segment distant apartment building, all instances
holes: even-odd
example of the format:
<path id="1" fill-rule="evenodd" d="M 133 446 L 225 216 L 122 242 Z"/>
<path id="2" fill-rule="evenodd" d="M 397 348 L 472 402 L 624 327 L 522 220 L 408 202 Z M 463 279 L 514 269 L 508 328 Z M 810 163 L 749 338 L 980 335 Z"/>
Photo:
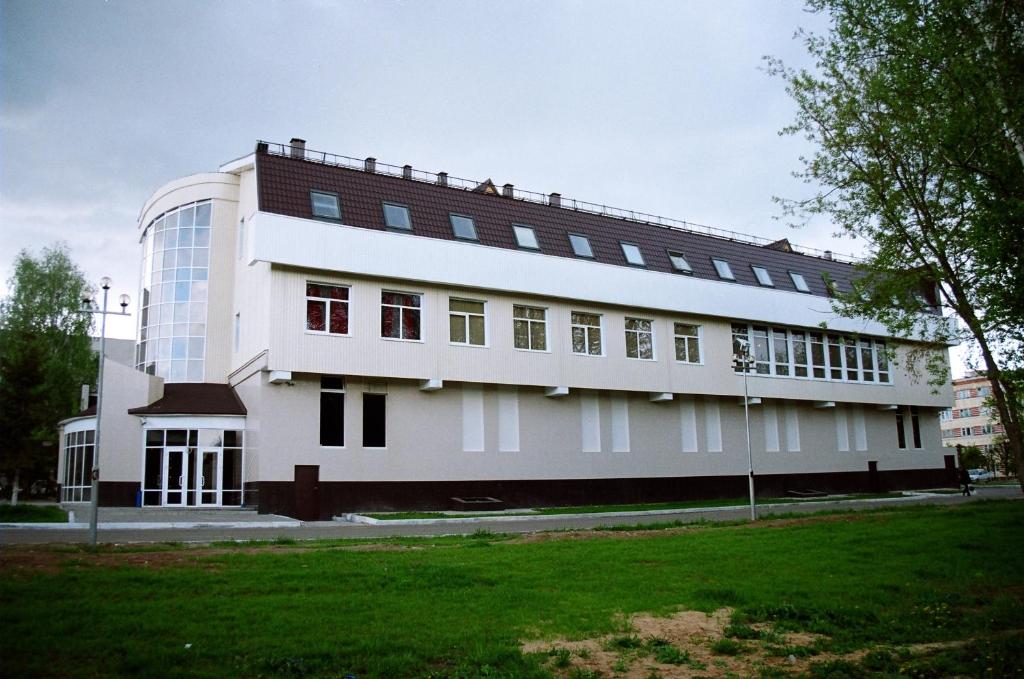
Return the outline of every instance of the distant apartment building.
<path id="1" fill-rule="evenodd" d="M 1004 432 L 1004 426 L 998 422 L 998 413 L 993 406 L 986 404 L 992 393 L 991 384 L 988 378 L 971 371 L 963 378 L 953 379 L 954 401 L 954 408 L 940 411 L 940 422 L 943 444 L 948 447 L 963 446 L 977 446 L 988 458 L 995 460 L 994 456 L 996 439 Z"/>

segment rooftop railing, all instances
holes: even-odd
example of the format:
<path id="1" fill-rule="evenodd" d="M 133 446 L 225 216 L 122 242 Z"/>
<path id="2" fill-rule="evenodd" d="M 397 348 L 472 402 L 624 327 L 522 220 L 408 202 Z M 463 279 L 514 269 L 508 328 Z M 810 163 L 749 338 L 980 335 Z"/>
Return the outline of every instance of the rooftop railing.
<path id="1" fill-rule="evenodd" d="M 545 194 L 512 187 L 495 185 L 496 193 L 508 198 L 591 214 L 599 215 L 763 247 L 773 244 L 776 240 L 691 222 L 564 197 L 559 194 Z M 269 155 L 288 157 L 365 172 L 380 174 L 467 191 L 477 190 L 484 182 L 451 176 L 446 173 L 435 173 L 414 169 L 410 165 L 400 166 L 383 163 L 372 158 L 362 159 L 280 143 L 260 141 L 258 145 L 263 146 Z M 851 264 L 859 262 L 859 258 L 789 243 L 790 251 L 804 255 Z"/>

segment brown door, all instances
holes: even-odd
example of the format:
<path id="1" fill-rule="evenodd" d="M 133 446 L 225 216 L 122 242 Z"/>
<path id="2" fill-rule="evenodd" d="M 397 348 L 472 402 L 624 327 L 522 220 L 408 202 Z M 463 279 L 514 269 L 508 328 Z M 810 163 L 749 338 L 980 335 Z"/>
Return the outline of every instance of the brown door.
<path id="1" fill-rule="evenodd" d="M 304 521 L 314 521 L 320 519 L 319 472 L 319 465 L 294 465 L 295 517 Z"/>

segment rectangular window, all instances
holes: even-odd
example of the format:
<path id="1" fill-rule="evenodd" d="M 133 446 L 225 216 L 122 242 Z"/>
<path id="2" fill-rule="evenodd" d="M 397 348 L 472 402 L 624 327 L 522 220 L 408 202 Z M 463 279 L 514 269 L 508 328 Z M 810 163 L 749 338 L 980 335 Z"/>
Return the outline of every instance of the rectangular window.
<path id="1" fill-rule="evenodd" d="M 749 329 L 747 325 L 734 323 L 732 326 L 732 351 L 734 357 L 741 357 L 744 353 L 742 349 L 742 343 L 746 342 L 749 350 L 753 351 L 749 335 Z M 738 362 L 734 362 L 734 372 L 743 372 L 742 365 Z"/>
<path id="2" fill-rule="evenodd" d="M 808 368 L 808 358 L 806 338 L 805 332 L 800 331 L 791 331 L 790 334 L 792 340 L 793 362 L 794 376 L 799 377 L 808 377 L 809 373 Z"/>
<path id="3" fill-rule="evenodd" d="M 896 414 L 896 428 L 897 432 L 898 448 L 903 449 L 907 449 L 904 416 L 902 410 L 898 410 Z"/>
<path id="4" fill-rule="evenodd" d="M 404 205 L 394 203 L 384 202 L 383 209 L 385 224 L 389 228 L 407 230 L 411 230 L 412 228 L 410 211 L 408 207 Z"/>
<path id="5" fill-rule="evenodd" d="M 627 357 L 648 360 L 654 360 L 652 320 L 633 318 L 626 317 L 625 322 L 625 331 L 626 353 Z"/>
<path id="6" fill-rule="evenodd" d="M 516 240 L 518 246 L 522 248 L 539 250 L 540 248 L 536 235 L 535 230 L 531 227 L 523 225 L 513 224 L 512 226 Z"/>
<path id="7" fill-rule="evenodd" d="M 335 193 L 311 190 L 310 195 L 313 217 L 341 221 L 339 196 Z"/>
<path id="8" fill-rule="evenodd" d="M 822 334 L 813 332 L 809 334 L 811 345 L 811 351 L 812 373 L 814 378 L 824 379 L 826 376 L 825 347 L 824 342 L 824 338 Z"/>
<path id="9" fill-rule="evenodd" d="M 450 298 L 449 307 L 450 342 L 457 344 L 465 344 L 479 346 L 484 346 L 486 342 L 485 333 L 485 302 L 479 301 Z"/>
<path id="10" fill-rule="evenodd" d="M 836 380 L 843 380 L 843 375 L 842 365 L 843 347 L 840 337 L 835 335 L 828 335 L 828 357 L 831 379 Z"/>
<path id="11" fill-rule="evenodd" d="M 626 260 L 629 264 L 639 266 L 645 266 L 645 261 L 639 247 L 634 244 L 624 242 L 620 242 L 620 245 Z"/>
<path id="12" fill-rule="evenodd" d="M 546 309 L 521 305 L 513 305 L 513 321 L 514 343 L 515 348 L 520 349 L 539 351 L 546 351 Z"/>
<path id="13" fill-rule="evenodd" d="M 789 357 L 789 350 L 787 334 L 786 330 L 776 330 L 773 331 L 773 353 L 775 372 L 776 375 L 788 376 L 790 374 Z"/>
<path id="14" fill-rule="evenodd" d="M 759 284 L 766 287 L 774 287 L 774 284 L 767 270 L 763 267 L 751 265 L 751 267 Z"/>
<path id="15" fill-rule="evenodd" d="M 601 316 L 596 314 L 573 311 L 571 315 L 571 329 L 572 349 L 573 353 L 600 356 L 602 352 L 601 331 Z"/>
<path id="16" fill-rule="evenodd" d="M 382 291 L 381 300 L 381 336 L 385 338 L 412 340 L 421 340 L 421 298 L 420 294 Z"/>
<path id="17" fill-rule="evenodd" d="M 454 235 L 458 238 L 470 240 L 477 240 L 477 235 L 473 218 L 468 216 L 460 215 L 451 213 L 449 216 Z"/>
<path id="18" fill-rule="evenodd" d="M 344 378 L 339 377 L 321 376 L 320 408 L 320 431 L 319 442 L 321 446 L 329 446 L 344 447 L 344 421 L 345 387 Z"/>
<path id="19" fill-rule="evenodd" d="M 769 332 L 767 328 L 762 326 L 753 326 L 753 340 L 752 351 L 755 362 L 755 372 L 758 374 L 770 374 Z"/>
<path id="20" fill-rule="evenodd" d="M 789 274 L 796 290 L 802 292 L 809 293 L 810 291 L 809 287 L 803 275 L 799 273 L 790 271 Z"/>
<path id="21" fill-rule="evenodd" d="M 344 335 L 348 334 L 349 306 L 349 287 L 343 286 L 331 285 L 307 282 L 306 287 L 306 330 L 313 332 L 319 332 Z"/>
<path id="22" fill-rule="evenodd" d="M 721 279 L 735 281 L 735 278 L 731 270 L 729 263 L 723 260 L 717 259 L 711 259 L 718 275 Z"/>
<path id="23" fill-rule="evenodd" d="M 668 254 L 671 264 L 674 270 L 681 273 L 692 274 L 693 272 L 692 268 L 682 254 L 677 252 L 669 251 Z"/>
<path id="24" fill-rule="evenodd" d="M 922 448 L 922 444 L 920 424 L 919 410 L 917 406 L 911 406 L 910 409 L 912 434 L 913 440 L 913 446 L 916 450 Z"/>
<path id="25" fill-rule="evenodd" d="M 874 359 L 871 342 L 870 340 L 861 340 L 857 343 L 860 349 L 861 357 L 862 380 L 866 382 L 875 382 L 875 370 Z"/>
<path id="26" fill-rule="evenodd" d="M 362 415 L 363 425 L 363 448 L 386 448 L 386 394 L 372 393 L 363 393 L 362 397 L 363 403 L 363 411 Z"/>
<path id="27" fill-rule="evenodd" d="M 699 330 L 699 326 L 695 325 L 676 322 L 674 327 L 675 356 L 677 361 L 696 364 L 701 362 L 700 351 Z"/>
<path id="28" fill-rule="evenodd" d="M 592 258 L 594 257 L 588 238 L 584 236 L 576 234 L 569 234 L 569 238 L 574 254 L 579 257 Z"/>
<path id="29" fill-rule="evenodd" d="M 889 361 L 889 357 L 885 342 L 880 341 L 875 341 L 874 344 L 878 367 L 878 381 L 882 383 L 890 383 Z"/>
<path id="30" fill-rule="evenodd" d="M 844 338 L 845 349 L 846 371 L 847 381 L 858 381 L 859 377 L 857 343 L 853 340 L 848 338 Z"/>

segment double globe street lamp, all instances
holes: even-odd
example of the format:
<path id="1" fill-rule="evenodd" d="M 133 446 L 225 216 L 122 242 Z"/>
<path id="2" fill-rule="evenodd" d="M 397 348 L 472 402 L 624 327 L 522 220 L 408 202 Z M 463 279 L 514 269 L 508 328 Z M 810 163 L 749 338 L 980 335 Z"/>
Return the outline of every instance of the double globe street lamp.
<path id="1" fill-rule="evenodd" d="M 748 456 L 748 479 L 750 510 L 750 517 L 752 521 L 757 519 L 756 513 L 754 475 L 750 434 L 748 381 L 747 376 L 755 360 L 750 351 L 750 341 L 743 339 L 737 339 L 736 342 L 738 351 L 734 354 L 733 359 L 734 366 L 743 372 L 745 429 L 746 429 L 746 444 Z"/>
<path id="2" fill-rule="evenodd" d="M 106 319 L 108 315 L 130 316 L 126 309 L 131 300 L 127 294 L 120 294 L 119 299 L 120 311 L 108 311 L 108 295 L 112 281 L 110 277 L 105 276 L 99 281 L 102 292 L 102 307 L 97 306 L 94 296 L 94 290 L 90 285 L 82 289 L 82 308 L 79 312 L 101 316 L 101 320 L 96 413 L 93 458 L 91 478 L 89 541 L 94 547 L 97 543 L 98 505 L 99 480 L 100 476 L 99 463 L 101 439 L 101 424 L 104 387 L 105 337 Z"/>

